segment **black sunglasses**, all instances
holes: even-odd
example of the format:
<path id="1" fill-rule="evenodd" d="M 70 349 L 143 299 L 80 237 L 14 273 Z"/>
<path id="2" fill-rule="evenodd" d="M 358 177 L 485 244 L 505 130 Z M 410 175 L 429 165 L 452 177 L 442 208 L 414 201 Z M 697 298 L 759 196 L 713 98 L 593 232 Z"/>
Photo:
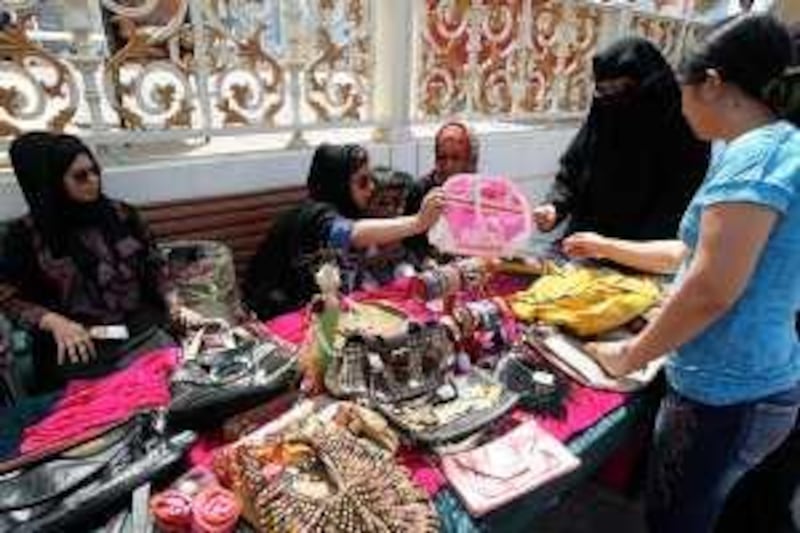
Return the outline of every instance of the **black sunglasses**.
<path id="1" fill-rule="evenodd" d="M 91 166 L 93 167 L 81 169 L 70 174 L 70 177 L 77 182 L 82 183 L 89 181 L 91 175 L 96 175 L 100 178 L 101 172 L 98 166 Z"/>

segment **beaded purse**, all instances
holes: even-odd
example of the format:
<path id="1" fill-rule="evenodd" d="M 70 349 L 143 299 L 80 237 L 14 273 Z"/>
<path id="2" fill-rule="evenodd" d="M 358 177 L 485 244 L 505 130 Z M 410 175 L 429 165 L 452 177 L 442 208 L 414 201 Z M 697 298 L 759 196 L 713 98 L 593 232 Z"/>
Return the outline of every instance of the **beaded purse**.
<path id="1" fill-rule="evenodd" d="M 276 454 L 265 453 L 258 445 L 242 445 L 233 450 L 232 481 L 234 490 L 245 503 L 245 516 L 258 532 L 290 532 L 323 531 L 328 533 L 371 532 L 393 532 L 425 533 L 438 531 L 438 518 L 426 494 L 412 482 L 407 473 L 393 462 L 392 456 L 368 440 L 358 438 L 345 429 L 327 423 L 309 433 L 286 436 L 279 444 L 283 458 L 292 450 L 302 449 L 302 461 L 289 464 L 271 461 Z"/>

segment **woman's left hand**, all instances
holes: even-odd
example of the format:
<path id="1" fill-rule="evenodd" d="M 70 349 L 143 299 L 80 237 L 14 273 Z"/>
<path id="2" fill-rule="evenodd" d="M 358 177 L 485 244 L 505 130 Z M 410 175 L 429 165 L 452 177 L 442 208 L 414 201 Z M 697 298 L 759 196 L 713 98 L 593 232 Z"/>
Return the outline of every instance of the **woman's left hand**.
<path id="1" fill-rule="evenodd" d="M 631 366 L 628 355 L 629 341 L 612 341 L 608 342 L 595 342 L 587 343 L 584 347 L 586 351 L 603 369 L 610 376 L 616 378 L 624 376 L 628 374 L 634 370 Z"/>

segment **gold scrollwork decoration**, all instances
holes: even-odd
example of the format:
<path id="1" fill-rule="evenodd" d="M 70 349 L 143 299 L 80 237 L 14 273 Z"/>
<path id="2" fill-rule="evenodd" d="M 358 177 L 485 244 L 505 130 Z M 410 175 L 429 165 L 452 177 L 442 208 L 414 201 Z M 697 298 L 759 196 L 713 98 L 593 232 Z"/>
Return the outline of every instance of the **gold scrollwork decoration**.
<path id="1" fill-rule="evenodd" d="M 165 40 L 180 34 L 180 25 L 170 24 L 172 34 L 165 34 L 160 31 L 147 31 L 140 28 L 130 19 L 120 16 L 113 19 L 128 37 L 127 41 L 114 55 L 107 59 L 105 66 L 106 85 L 111 95 L 110 99 L 124 129 L 139 130 L 145 129 L 152 120 L 161 120 L 159 127 L 166 129 L 191 127 L 194 108 L 192 103 L 193 95 L 190 82 L 191 71 L 187 65 L 191 61 L 176 61 L 165 57 Z M 185 17 L 185 9 L 178 9 L 178 14 Z"/>
<path id="2" fill-rule="evenodd" d="M 262 23 L 247 39 L 240 41 L 234 40 L 237 52 L 236 57 L 241 64 L 233 67 L 223 66 L 216 70 L 219 99 L 216 105 L 217 110 L 222 113 L 224 126 L 241 125 L 275 125 L 276 116 L 284 107 L 286 99 L 285 92 L 285 70 L 277 60 L 263 48 L 262 44 L 265 27 Z M 234 38 L 222 32 L 217 32 L 217 36 L 221 41 Z"/>
<path id="3" fill-rule="evenodd" d="M 679 46 L 681 37 L 681 22 L 676 19 L 667 18 L 650 15 L 643 13 L 636 13 L 632 19 L 632 28 L 634 32 L 646 38 L 655 44 L 661 51 L 667 60 L 674 64 L 678 61 Z"/>
<path id="4" fill-rule="evenodd" d="M 11 137 L 19 134 L 25 122 L 46 119 L 46 128 L 57 131 L 63 131 L 72 121 L 76 113 L 80 96 L 76 82 L 69 68 L 49 52 L 29 38 L 25 30 L 29 15 L 0 31 L 0 72 L 5 73 L 0 79 L 0 108 L 5 116 L 0 116 L 0 137 Z M 67 101 L 59 106 L 59 100 Z"/>
<path id="5" fill-rule="evenodd" d="M 343 7 L 345 23 L 348 27 L 349 37 L 340 44 L 334 41 L 326 22 L 336 8 L 336 3 L 330 0 L 319 0 L 319 9 L 321 18 L 316 29 L 316 57 L 311 60 L 305 71 L 305 102 L 313 112 L 318 120 L 329 122 L 333 120 L 362 120 L 366 115 L 367 93 L 371 72 L 370 52 L 371 48 L 371 38 L 366 27 L 367 19 L 365 14 L 366 0 L 348 0 Z"/>

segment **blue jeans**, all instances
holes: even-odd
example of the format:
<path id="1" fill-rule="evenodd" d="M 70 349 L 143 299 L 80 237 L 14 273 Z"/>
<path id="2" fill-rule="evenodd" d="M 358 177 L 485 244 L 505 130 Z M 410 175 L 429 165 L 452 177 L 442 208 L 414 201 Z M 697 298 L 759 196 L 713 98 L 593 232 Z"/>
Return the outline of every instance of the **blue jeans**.
<path id="1" fill-rule="evenodd" d="M 670 388 L 662 402 L 656 421 L 646 497 L 646 515 L 650 533 L 710 533 L 730 491 L 742 476 L 757 465 L 786 439 L 794 428 L 800 404 L 800 383 L 793 389 L 755 401 L 727 406 L 712 406 L 693 401 L 681 396 Z"/>

